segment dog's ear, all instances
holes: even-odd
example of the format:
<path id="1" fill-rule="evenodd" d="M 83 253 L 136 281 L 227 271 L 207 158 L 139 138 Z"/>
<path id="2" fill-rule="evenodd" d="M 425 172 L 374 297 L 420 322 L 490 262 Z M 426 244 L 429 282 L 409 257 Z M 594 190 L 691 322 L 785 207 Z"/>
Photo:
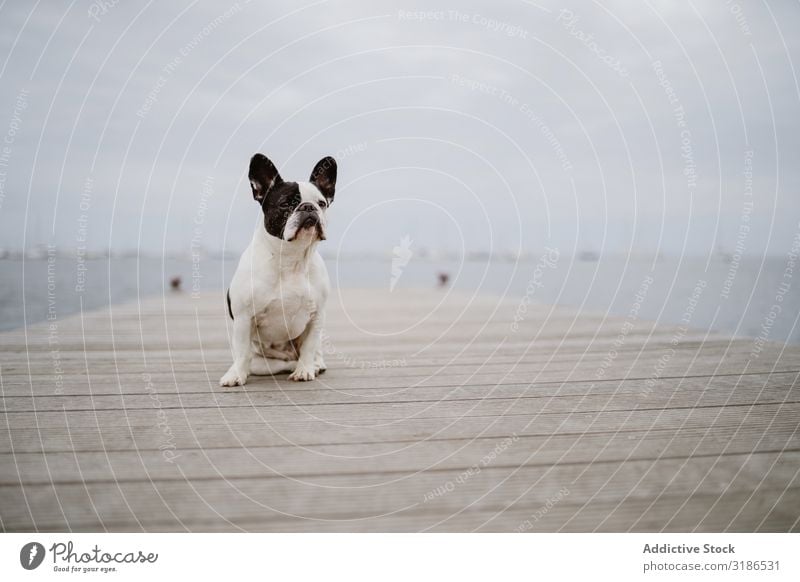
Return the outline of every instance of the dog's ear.
<path id="1" fill-rule="evenodd" d="M 333 157 L 328 156 L 320 160 L 315 166 L 311 173 L 309 181 L 316 186 L 327 200 L 329 205 L 333 201 L 337 176 L 337 163 Z"/>
<path id="2" fill-rule="evenodd" d="M 273 163 L 268 158 L 258 152 L 251 159 L 249 169 L 249 179 L 254 199 L 258 202 L 262 204 L 270 189 L 282 182 L 282 179 Z"/>

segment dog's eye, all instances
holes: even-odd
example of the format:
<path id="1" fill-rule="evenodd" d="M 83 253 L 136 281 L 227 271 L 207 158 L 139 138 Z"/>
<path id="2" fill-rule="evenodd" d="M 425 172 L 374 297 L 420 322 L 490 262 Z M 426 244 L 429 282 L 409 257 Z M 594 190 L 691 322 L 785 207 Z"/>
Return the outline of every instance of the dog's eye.
<path id="1" fill-rule="evenodd" d="M 325 209 L 327 207 L 327 203 L 325 200 L 321 200 L 319 203 L 319 205 L 321 209 Z"/>

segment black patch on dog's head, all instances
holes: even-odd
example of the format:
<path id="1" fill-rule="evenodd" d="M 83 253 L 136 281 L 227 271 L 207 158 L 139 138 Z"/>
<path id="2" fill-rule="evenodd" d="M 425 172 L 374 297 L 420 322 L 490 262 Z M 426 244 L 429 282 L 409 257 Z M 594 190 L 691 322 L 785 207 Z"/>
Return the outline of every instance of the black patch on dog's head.
<path id="1" fill-rule="evenodd" d="M 283 181 L 275 165 L 266 157 L 262 154 L 258 153 L 251 158 L 248 175 L 254 199 L 258 202 L 263 204 L 267 194 L 274 187 L 279 185 Z"/>
<path id="2" fill-rule="evenodd" d="M 254 198 L 261 205 L 264 216 L 265 228 L 269 234 L 278 238 L 282 238 L 287 220 L 302 200 L 297 182 L 284 182 L 274 164 L 267 158 L 261 154 L 255 154 L 250 163 L 249 177 Z"/>
<path id="3" fill-rule="evenodd" d="M 264 214 L 264 222 L 266 230 L 269 234 L 278 238 L 282 238 L 286 224 L 290 216 L 301 202 L 301 196 L 297 182 L 282 182 L 281 184 L 274 187 L 269 191 L 262 205 L 262 210 Z"/>

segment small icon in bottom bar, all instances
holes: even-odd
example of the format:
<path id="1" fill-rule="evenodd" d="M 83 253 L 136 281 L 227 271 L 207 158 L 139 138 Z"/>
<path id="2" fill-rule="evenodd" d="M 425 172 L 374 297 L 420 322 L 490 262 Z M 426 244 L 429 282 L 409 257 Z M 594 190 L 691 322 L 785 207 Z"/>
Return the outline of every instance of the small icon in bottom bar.
<path id="1" fill-rule="evenodd" d="M 20 552 L 20 562 L 23 568 L 27 570 L 32 570 L 38 567 L 44 559 L 45 555 L 45 549 L 43 545 L 37 542 L 29 542 L 23 546 Z"/>

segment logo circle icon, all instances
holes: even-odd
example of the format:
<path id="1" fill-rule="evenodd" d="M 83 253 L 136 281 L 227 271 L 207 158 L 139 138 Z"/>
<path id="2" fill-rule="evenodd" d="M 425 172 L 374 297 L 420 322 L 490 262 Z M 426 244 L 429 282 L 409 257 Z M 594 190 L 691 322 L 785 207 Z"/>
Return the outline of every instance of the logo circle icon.
<path id="1" fill-rule="evenodd" d="M 20 562 L 23 568 L 27 570 L 32 570 L 38 567 L 44 559 L 45 555 L 45 549 L 43 545 L 37 542 L 29 542 L 23 546 L 20 552 Z"/>

